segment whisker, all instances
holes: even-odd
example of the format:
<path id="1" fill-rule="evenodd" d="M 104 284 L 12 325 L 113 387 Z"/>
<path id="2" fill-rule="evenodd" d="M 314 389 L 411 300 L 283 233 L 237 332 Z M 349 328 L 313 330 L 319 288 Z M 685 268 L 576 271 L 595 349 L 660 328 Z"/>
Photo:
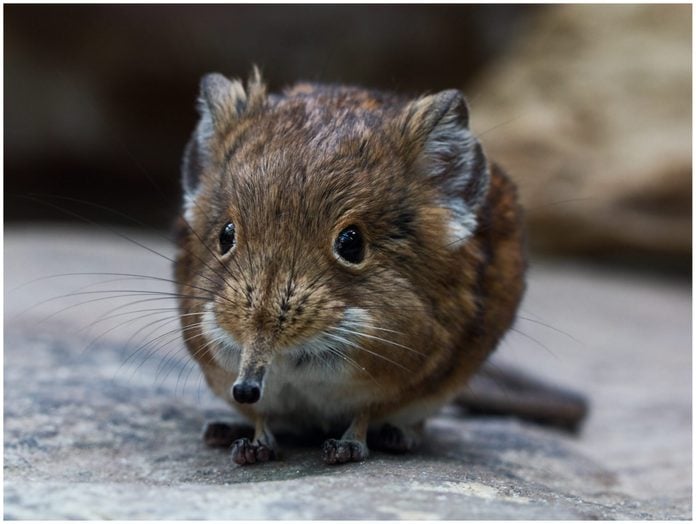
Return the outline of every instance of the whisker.
<path id="1" fill-rule="evenodd" d="M 577 343 L 585 347 L 585 344 L 581 341 L 569 333 L 555 327 L 544 322 L 532 319 L 518 314 L 516 318 L 522 319 L 521 320 L 533 323 L 538 324 L 565 336 Z"/>
<path id="2" fill-rule="evenodd" d="M 405 333 L 390 329 L 377 327 L 372 325 L 366 324 L 356 323 L 356 327 L 366 327 L 370 329 L 381 331 L 388 332 L 400 335 L 405 335 Z"/>
<path id="3" fill-rule="evenodd" d="M 133 373 L 133 375 L 151 358 L 161 350 L 161 348 L 176 341 L 181 334 L 178 327 L 175 329 L 164 333 L 147 342 L 145 345 L 140 347 L 134 354 L 136 354 L 149 345 L 154 343 L 158 340 L 168 336 L 175 335 L 167 340 L 161 342 L 148 351 L 146 358 L 137 366 Z M 202 333 L 197 333 L 186 340 L 190 340 L 205 335 Z M 199 326 L 190 326 L 192 329 Z M 159 372 L 159 370 L 156 374 L 156 379 Z M 184 328 L 183 332 L 188 331 Z M 167 359 L 170 357 L 165 357 L 163 358 Z"/>
<path id="4" fill-rule="evenodd" d="M 140 316 L 134 319 L 127 319 L 124 321 L 118 323 L 102 332 L 95 338 L 84 347 L 81 353 L 83 355 L 93 347 L 97 344 L 97 342 L 113 331 L 127 324 L 136 322 L 145 318 L 156 315 L 158 313 L 151 313 L 151 314 Z M 168 317 L 164 319 L 159 319 L 153 323 L 149 323 L 148 326 L 163 320 L 167 320 L 171 322 L 178 319 L 178 317 Z M 86 327 L 88 327 L 95 325 L 97 323 L 93 323 Z"/>
<path id="5" fill-rule="evenodd" d="M 195 358 L 208 348 L 215 344 L 224 341 L 224 335 L 221 335 L 207 342 L 199 348 L 191 355 L 191 361 L 195 364 Z M 174 368 L 177 361 L 174 357 L 178 356 L 183 351 L 188 349 L 184 343 L 183 347 L 176 351 L 172 357 L 172 364 L 162 380 L 163 383 Z M 175 395 L 183 372 L 188 367 L 188 361 L 183 361 L 186 363 L 181 368 L 177 376 L 177 381 L 175 387 Z M 184 342 L 187 342 L 197 337 L 198 335 L 192 337 L 185 339 Z M 177 360 L 181 362 L 182 358 Z M 199 335 L 204 335 L 202 332 Z M 184 391 L 182 388 L 182 395 Z"/>
<path id="6" fill-rule="evenodd" d="M 105 230 L 136 245 L 149 252 L 159 256 L 175 264 L 175 260 L 127 236 L 112 228 L 94 221 L 77 213 L 42 199 L 40 194 L 30 193 L 29 196 L 24 196 L 24 198 L 28 198 L 58 210 L 73 217 Z M 79 203 L 108 211 L 116 215 L 127 219 L 132 222 L 141 226 L 146 226 L 142 222 L 112 208 L 95 203 L 79 199 L 57 195 L 44 195 L 49 197 Z M 190 253 L 200 261 L 205 267 L 211 271 L 222 280 L 227 281 L 219 274 L 193 253 Z M 205 278 L 213 284 L 218 285 L 215 281 L 201 273 L 200 276 Z M 177 244 L 171 239 L 160 234 L 159 236 L 170 243 Z"/>
<path id="7" fill-rule="evenodd" d="M 90 291 L 74 292 L 53 297 L 38 302 L 16 314 L 9 320 L 13 321 L 38 307 L 57 300 L 78 296 L 100 294 L 111 293 L 112 295 L 105 297 L 101 297 L 70 305 L 44 318 L 39 322 L 44 322 L 67 310 L 84 305 L 102 300 L 130 297 L 143 296 L 157 296 L 163 299 L 170 299 L 185 298 L 195 300 L 197 299 L 209 301 L 211 297 L 203 297 L 170 292 L 143 290 L 138 290 L 125 289 L 121 290 L 108 290 Z"/>
<path id="8" fill-rule="evenodd" d="M 191 354 L 191 358 L 186 361 L 177 376 L 176 385 L 174 389 L 174 394 L 175 394 L 181 380 L 181 374 L 186 370 L 188 370 L 184 379 L 184 383 L 181 389 L 182 394 L 186 391 L 186 387 L 188 383 L 188 380 L 193 372 L 198 368 L 196 360 L 196 357 L 204 351 L 215 344 L 224 341 L 224 337 L 222 335 L 207 342 L 193 353 Z M 203 377 L 203 373 L 199 373 L 198 380 L 197 394 L 196 397 L 199 403 L 201 400 L 201 388 Z"/>
<path id="9" fill-rule="evenodd" d="M 62 277 L 79 276 L 118 276 L 123 278 L 108 280 L 90 284 L 81 289 L 112 282 L 135 280 L 149 280 L 161 282 L 172 283 L 178 285 L 185 285 L 190 288 L 210 293 L 211 295 L 231 303 L 232 301 L 220 294 L 216 291 L 201 287 L 196 286 L 186 283 L 184 284 L 177 280 L 149 275 L 145 275 L 128 273 L 106 272 L 76 272 L 72 273 L 66 273 L 44 276 L 25 283 L 18 287 L 45 280 Z"/>
<path id="10" fill-rule="evenodd" d="M 190 223 L 182 213 L 178 213 L 177 216 L 186 225 L 189 230 L 229 275 L 232 279 L 232 281 L 238 284 L 238 280 L 229 270 L 229 269 L 211 249 L 203 239 L 195 230 Z M 166 201 L 168 198 L 166 194 L 147 172 L 143 166 L 127 151 L 128 154 L 154 188 L 159 192 Z M 227 285 L 230 283 L 212 268 L 202 259 L 192 252 L 187 251 L 187 253 L 194 256 L 203 266 L 211 271 Z M 193 202 L 209 223 L 210 221 L 208 214 L 198 204 L 196 199 Z M 248 286 L 245 276 L 237 264 L 245 284 Z M 237 286 L 238 291 L 243 294 L 243 290 Z M 171 242 L 177 245 L 180 243 L 167 239 Z"/>
<path id="11" fill-rule="evenodd" d="M 93 324 L 95 324 L 101 321 L 103 317 L 109 318 L 106 315 L 111 315 L 111 318 L 116 318 L 120 316 L 134 313 L 137 311 L 148 311 L 147 309 L 123 312 L 117 315 L 112 315 L 111 314 L 122 309 L 140 304 L 163 300 L 172 300 L 167 297 L 157 297 L 153 298 L 149 298 L 132 301 L 120 305 L 105 312 L 100 318 L 89 324 L 76 333 L 80 333 L 83 329 L 88 328 Z M 178 305 L 173 307 L 161 308 L 152 308 L 149 310 L 176 311 L 180 311 Z M 117 299 L 122 297 L 113 297 Z"/>
<path id="12" fill-rule="evenodd" d="M 382 388 L 382 386 L 374 376 L 364 367 L 360 366 L 357 362 L 346 355 L 340 351 L 340 349 L 329 344 L 326 344 L 324 347 L 331 353 L 346 361 L 347 362 L 360 372 L 365 373 L 378 387 Z"/>
<path id="13" fill-rule="evenodd" d="M 113 308 L 96 320 L 79 329 L 76 333 L 78 334 L 103 322 L 129 315 L 134 315 L 143 313 L 145 314 L 138 318 L 146 318 L 158 314 L 169 314 L 180 311 L 178 307 L 170 307 L 166 308 L 145 308 L 112 314 L 115 310 Z M 198 313 L 193 313 L 181 314 L 177 313 L 177 316 L 192 316 Z M 123 307 L 120 305 L 119 309 Z"/>
<path id="14" fill-rule="evenodd" d="M 405 367 L 399 363 L 392 360 L 384 356 L 377 353 L 371 351 L 343 337 L 335 335 L 329 333 L 325 333 L 325 337 L 326 336 L 335 340 L 343 343 L 350 346 L 384 360 L 400 368 L 410 372 L 411 370 Z"/>
<path id="15" fill-rule="evenodd" d="M 137 348 L 134 352 L 130 354 L 126 360 L 121 364 L 124 365 L 133 357 L 142 350 L 144 350 L 147 346 L 152 344 L 162 337 L 175 333 L 177 338 L 183 333 L 187 332 L 189 328 L 181 329 L 182 328 L 177 328 L 161 335 L 154 339 L 148 340 Z M 127 344 L 126 345 L 126 349 L 130 344 L 130 343 L 137 334 L 137 331 L 136 334 L 132 335 Z M 137 330 L 140 332 L 152 326 L 149 325 Z M 153 330 L 147 334 L 146 338 L 151 336 L 157 328 Z M 198 326 L 195 324 L 190 327 L 192 329 Z M 149 353 L 150 355 L 153 353 Z"/>
<path id="16" fill-rule="evenodd" d="M 215 324 L 209 321 L 203 320 L 188 326 L 182 330 L 182 336 L 184 336 L 186 332 L 199 328 L 207 326 L 215 327 Z M 201 332 L 187 337 L 183 338 L 182 342 L 186 343 L 199 337 L 205 337 L 206 333 L 201 330 Z M 172 356 L 173 357 L 177 356 L 180 352 L 187 349 L 187 346 L 184 344 L 180 349 L 175 352 Z M 194 355 L 198 355 L 201 350 L 199 347 Z M 217 338 L 223 338 L 221 336 Z"/>
<path id="17" fill-rule="evenodd" d="M 425 355 L 413 349 L 398 343 L 379 337 L 361 332 L 359 332 L 340 327 L 334 327 L 331 329 L 335 330 L 357 335 L 367 338 L 377 340 L 402 348 L 420 356 L 425 358 Z"/>
<path id="18" fill-rule="evenodd" d="M 47 201 L 40 194 L 34 193 L 30 193 L 26 195 L 20 195 L 20 197 L 29 199 L 51 207 L 68 215 L 95 226 L 101 229 L 104 229 L 119 237 L 128 241 L 147 251 L 175 264 L 175 260 L 131 238 L 104 224 L 100 224 L 90 219 L 64 207 Z M 69 197 L 65 197 L 57 195 L 47 195 L 48 197 L 82 203 L 99 208 L 104 208 L 106 207 L 95 203 Z M 133 218 L 112 209 L 106 208 L 119 215 L 127 217 L 131 221 L 139 222 Z"/>
<path id="19" fill-rule="evenodd" d="M 517 333 L 534 342 L 544 349 L 552 356 L 557 359 L 560 358 L 556 354 L 551 351 L 548 347 L 535 338 L 529 335 L 514 327 L 510 327 L 509 329 L 514 332 Z"/>
<path id="20" fill-rule="evenodd" d="M 196 366 L 196 358 L 206 350 L 216 344 L 223 343 L 225 338 L 224 335 L 220 335 L 220 336 L 208 341 L 191 354 L 191 360 L 192 366 L 187 375 L 185 379 L 184 387 L 185 389 L 186 382 L 191 373 Z M 185 365 L 180 371 L 177 380 L 177 387 L 180 380 L 181 374 L 187 367 L 189 365 Z M 186 339 L 185 342 L 192 339 L 196 337 L 191 337 L 191 339 Z M 166 376 L 168 376 L 169 371 Z M 200 401 L 200 395 L 199 398 Z"/>

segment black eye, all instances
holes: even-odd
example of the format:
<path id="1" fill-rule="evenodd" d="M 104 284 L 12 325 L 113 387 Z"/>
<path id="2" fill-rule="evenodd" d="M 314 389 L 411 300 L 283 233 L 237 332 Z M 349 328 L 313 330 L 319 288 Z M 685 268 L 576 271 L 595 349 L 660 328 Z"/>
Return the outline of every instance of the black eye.
<path id="1" fill-rule="evenodd" d="M 362 235 L 356 226 L 352 225 L 342 230 L 337 237 L 334 244 L 334 250 L 337 255 L 346 261 L 352 264 L 358 264 L 364 259 L 364 244 Z"/>
<path id="2" fill-rule="evenodd" d="M 234 224 L 230 222 L 225 225 L 222 230 L 219 236 L 219 240 L 221 252 L 223 255 L 229 251 L 234 246 L 236 242 L 235 235 L 235 228 Z"/>

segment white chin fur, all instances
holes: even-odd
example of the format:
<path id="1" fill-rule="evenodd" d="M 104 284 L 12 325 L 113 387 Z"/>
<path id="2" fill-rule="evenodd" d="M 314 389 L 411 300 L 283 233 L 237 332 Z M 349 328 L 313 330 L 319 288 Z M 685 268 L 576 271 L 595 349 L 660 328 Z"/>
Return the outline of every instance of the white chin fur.
<path id="1" fill-rule="evenodd" d="M 329 347 L 345 352 L 352 359 L 356 350 L 352 345 L 360 339 L 347 333 L 342 335 L 349 344 L 328 338 L 324 332 L 307 343 L 285 352 L 286 358 L 277 359 L 270 367 L 264 381 L 262 397 L 252 408 L 267 417 L 273 431 L 303 432 L 308 428 L 321 428 L 327 431 L 331 428 L 346 428 L 354 415 L 374 400 L 374 393 L 365 388 L 355 388 L 353 375 L 356 370 L 352 365 L 340 358 L 333 359 L 332 363 L 323 365 L 321 356 L 331 354 Z M 213 353 L 219 365 L 233 373 L 237 373 L 242 347 L 228 332 L 219 326 L 214 314 L 213 303 L 208 303 L 205 308 L 203 316 L 205 342 L 216 346 Z M 414 424 L 438 409 L 439 404 L 417 404 L 401 410 L 392 417 L 374 423 L 388 422 L 406 424 Z M 369 329 L 372 319 L 368 312 L 361 308 L 347 308 L 341 321 L 337 327 L 358 331 Z M 312 365 L 298 366 L 296 360 L 303 352 L 321 357 Z M 230 395 L 224 399 L 234 404 Z"/>
<path id="2" fill-rule="evenodd" d="M 289 424 L 288 428 L 305 424 L 322 426 L 331 421 L 353 413 L 371 399 L 369 392 L 357 391 L 350 395 L 344 393 L 352 388 L 356 367 L 347 360 L 353 358 L 360 338 L 342 332 L 339 339 L 328 337 L 333 332 L 328 331 L 295 348 L 287 348 L 283 357 L 275 359 L 268 369 L 264 382 L 264 390 L 261 398 L 253 407 L 276 423 L 282 425 Z M 218 364 L 233 373 L 237 373 L 241 351 L 240 344 L 217 323 L 212 304 L 206 305 L 203 317 L 205 342 L 216 346 L 213 353 Z M 368 327 L 371 319 L 369 314 L 361 308 L 347 308 L 338 327 L 362 332 Z M 303 354 L 312 357 L 305 365 L 298 365 L 298 360 Z M 337 356 L 337 351 L 344 354 L 348 359 Z"/>
<path id="3" fill-rule="evenodd" d="M 213 352 L 216 362 L 225 369 L 234 372 L 238 370 L 241 348 L 241 344 L 226 330 L 218 324 L 214 310 L 214 305 L 211 301 L 204 308 L 202 330 L 207 344 L 215 346 Z M 297 357 L 303 353 L 318 357 L 330 355 L 332 351 L 349 352 L 360 342 L 354 341 L 355 337 L 349 334 L 332 332 L 330 329 L 328 333 L 322 333 L 300 345 L 288 349 L 287 354 L 291 357 Z M 345 309 L 343 318 L 337 327 L 355 330 L 363 329 L 371 324 L 371 318 L 368 312 L 361 308 L 354 307 Z"/>
<path id="4" fill-rule="evenodd" d="M 213 303 L 211 302 L 204 307 L 203 322 L 203 333 L 207 344 L 215 346 L 212 352 L 217 363 L 225 369 L 234 372 L 238 370 L 241 353 L 241 346 L 235 338 L 224 329 L 220 327 L 215 316 Z"/>

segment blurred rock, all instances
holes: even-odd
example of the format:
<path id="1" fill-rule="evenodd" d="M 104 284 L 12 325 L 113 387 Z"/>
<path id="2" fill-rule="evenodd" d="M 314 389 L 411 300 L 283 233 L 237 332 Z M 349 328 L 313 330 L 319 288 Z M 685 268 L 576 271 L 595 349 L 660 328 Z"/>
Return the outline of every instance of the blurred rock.
<path id="1" fill-rule="evenodd" d="M 691 232 L 691 5 L 562 5 L 541 12 L 503 58 L 487 69 L 469 92 L 473 108 L 473 123 L 491 156 L 503 164 L 519 183 L 526 208 L 532 246 L 547 251 L 610 257 L 635 255 L 678 258 L 690 267 Z"/>

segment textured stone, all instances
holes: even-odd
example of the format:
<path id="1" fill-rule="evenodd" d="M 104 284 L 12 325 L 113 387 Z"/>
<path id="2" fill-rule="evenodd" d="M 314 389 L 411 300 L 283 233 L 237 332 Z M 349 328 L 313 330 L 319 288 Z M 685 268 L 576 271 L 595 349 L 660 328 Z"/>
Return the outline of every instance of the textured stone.
<path id="1" fill-rule="evenodd" d="M 139 312 L 140 321 L 113 328 L 128 315 L 81 329 L 120 304 L 114 297 L 66 309 L 71 303 L 99 298 L 98 294 L 77 295 L 26 308 L 50 297 L 107 289 L 138 290 L 169 289 L 167 282 L 123 281 L 94 285 L 118 277 L 89 275 L 56 277 L 23 284 L 39 276 L 77 272 L 126 272 L 168 278 L 170 262 L 110 234 L 52 228 L 40 230 L 11 228 L 5 233 L 5 339 L 4 512 L 7 519 L 424 519 L 688 519 L 691 515 L 691 408 L 690 295 L 688 285 L 573 267 L 540 265 L 531 271 L 528 295 L 516 328 L 501 346 L 497 359 L 587 394 L 593 403 L 589 421 L 578 437 L 503 418 L 465 417 L 452 406 L 428 423 L 426 445 L 416 453 L 399 456 L 373 452 L 369 461 L 330 468 L 321 462 L 321 442 L 301 441 L 281 435 L 282 461 L 242 468 L 232 463 L 228 451 L 204 447 L 201 436 L 204 420 L 237 420 L 230 410 L 207 391 L 199 373 L 181 350 L 175 321 L 150 334 L 136 329 L 158 317 Z M 170 257 L 172 248 L 155 236 L 134 234 L 140 242 Z M 159 348 L 149 346 L 132 355 L 138 345 L 171 330 Z M 159 307 L 157 301 L 129 306 L 131 310 Z"/>

